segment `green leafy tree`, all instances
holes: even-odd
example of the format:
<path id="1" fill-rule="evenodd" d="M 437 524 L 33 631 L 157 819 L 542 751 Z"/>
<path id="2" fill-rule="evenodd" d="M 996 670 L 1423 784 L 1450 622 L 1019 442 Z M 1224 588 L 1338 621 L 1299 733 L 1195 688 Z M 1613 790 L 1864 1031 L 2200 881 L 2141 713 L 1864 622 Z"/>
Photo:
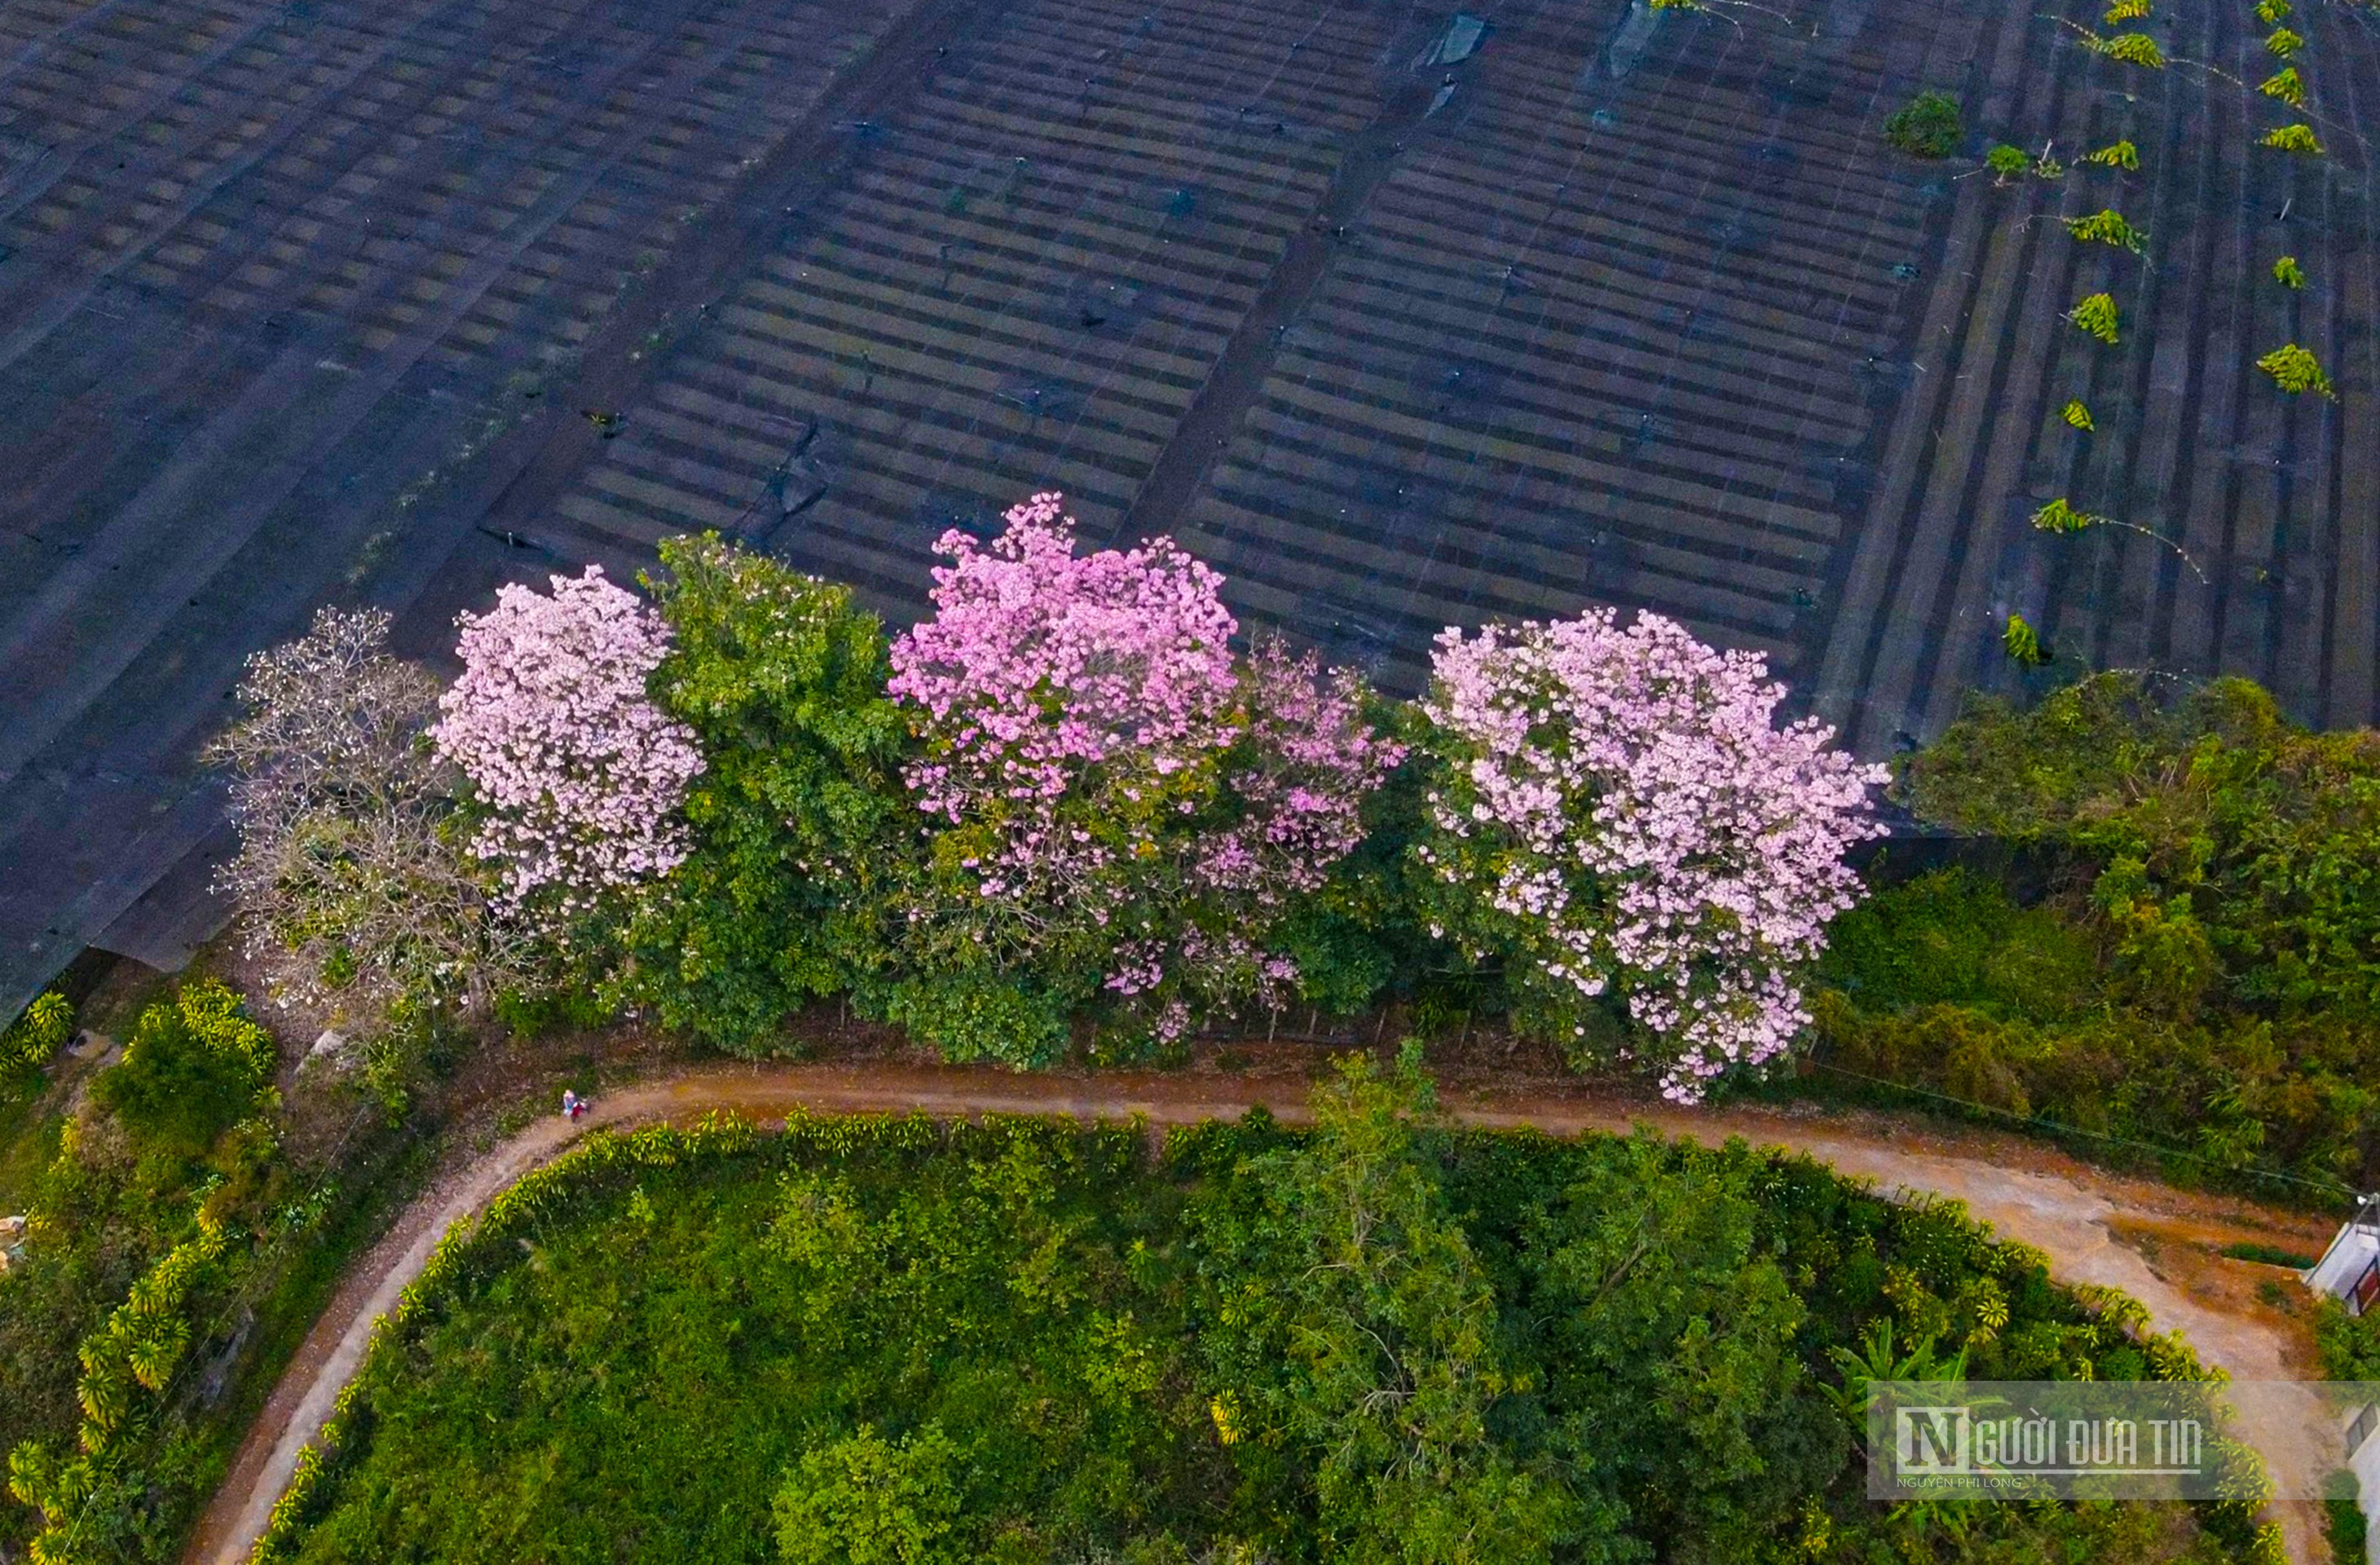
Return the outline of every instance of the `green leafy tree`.
<path id="1" fill-rule="evenodd" d="M 2266 37 L 2265 43 L 2266 50 L 2279 59 L 2288 60 L 2302 50 L 2305 42 L 2302 37 L 2286 27 L 2275 25 L 2275 30 Z M 2265 18 L 2268 25 L 2273 25 L 2278 20 L 2277 17 Z M 2278 14 L 2285 17 L 2287 11 Z M 2260 7 L 2260 17 L 2264 10 Z"/>
<path id="2" fill-rule="evenodd" d="M 961 1504 L 955 1474 L 961 1454 L 938 1424 L 930 1424 L 896 1442 L 888 1441 L 865 1424 L 855 1434 L 805 1453 L 776 1495 L 773 1507 L 780 1551 L 787 1565 L 959 1565 L 967 1558 L 952 1535 Z"/>
<path id="3" fill-rule="evenodd" d="M 664 540 L 660 549 L 664 574 L 650 582 L 674 639 L 652 680 L 658 704 L 696 733 L 706 762 L 684 805 L 692 837 L 690 855 L 631 918 L 623 940 L 631 960 L 624 988 L 669 1024 L 740 1052 L 763 1051 L 784 1016 L 808 1000 L 872 981 L 885 963 L 888 890 L 901 880 L 910 815 L 898 776 L 905 727 L 884 690 L 887 642 L 877 618 L 852 606 L 850 592 L 707 536 Z"/>
<path id="4" fill-rule="evenodd" d="M 2127 171 L 2137 171 L 2140 165 L 2138 152 L 2134 143 L 2129 140 L 2120 140 L 2107 146 L 2084 155 L 2083 161 L 2100 166 L 2112 167 Z"/>
<path id="5" fill-rule="evenodd" d="M 2084 432 L 2092 432 L 2095 427 L 2094 419 L 2087 406 L 2079 399 L 2070 399 L 2061 411 L 2060 417 L 2069 426 Z"/>
<path id="6" fill-rule="evenodd" d="M 2300 155 L 2316 157 L 2324 155 L 2325 149 L 2309 126 L 2301 122 L 2274 128 L 2261 139 L 2261 145 Z"/>
<path id="7" fill-rule="evenodd" d="M 1963 134 L 1960 101 L 1949 93 L 1926 90 L 1887 118 L 1882 131 L 1887 141 L 1906 153 L 1926 159 L 1942 159 L 1956 152 Z"/>
<path id="8" fill-rule="evenodd" d="M 2295 107 L 2301 107 L 2306 100 L 2302 76 L 2293 65 L 2276 73 L 2258 85 L 2258 91 L 2263 94 Z"/>
<path id="9" fill-rule="evenodd" d="M 2273 278 L 2282 285 L 2294 290 L 2303 289 L 2308 280 L 2301 265 L 2294 256 L 2285 255 L 2276 261 L 2272 269 Z"/>
<path id="10" fill-rule="evenodd" d="M 1718 1153 L 1671 1146 L 1646 1131 L 1628 1140 L 1600 1144 L 1563 1189 L 1524 1219 L 1521 1264 L 1529 1280 L 1528 1312 L 1550 1339 L 1545 1403 L 1555 1447 L 1626 1519 L 1633 1535 L 1680 1540 L 1678 1558 L 1717 1561 L 1757 1558 L 1762 1541 L 1787 1525 L 1800 1496 L 1824 1486 L 1847 1455 L 1796 1348 L 1805 1312 L 1764 1240 L 1753 1184 L 1762 1162 L 1740 1145 Z"/>
<path id="11" fill-rule="evenodd" d="M 1382 1080 L 1360 1056 L 1342 1061 L 1338 1082 L 1315 1093 L 1316 1130 L 1308 1142 L 1262 1156 L 1250 1170 L 1264 1203 L 1244 1229 L 1211 1221 L 1205 1234 L 1215 1276 L 1248 1274 L 1218 1313 L 1241 1328 L 1212 1345 L 1227 1383 L 1217 1400 L 1217 1423 L 1237 1445 L 1245 1424 L 1267 1440 L 1285 1438 L 1312 1452 L 1319 1523 L 1336 1560 L 1467 1565 L 1544 1558 L 1557 1542 L 1609 1534 L 1610 1517 L 1590 1515 L 1553 1470 L 1523 1465 L 1488 1434 L 1488 1413 L 1500 1397 L 1527 1386 L 1503 1354 L 1495 1294 L 1441 1192 L 1421 1141 L 1435 1103 L 1411 1053 L 1396 1076 Z"/>
<path id="12" fill-rule="evenodd" d="M 1994 145 L 1987 152 L 1985 158 L 1986 166 L 1998 176 L 1997 183 L 2007 184 L 2022 176 L 2030 165 L 2030 161 L 2023 150 L 2011 144 L 2002 143 Z"/>

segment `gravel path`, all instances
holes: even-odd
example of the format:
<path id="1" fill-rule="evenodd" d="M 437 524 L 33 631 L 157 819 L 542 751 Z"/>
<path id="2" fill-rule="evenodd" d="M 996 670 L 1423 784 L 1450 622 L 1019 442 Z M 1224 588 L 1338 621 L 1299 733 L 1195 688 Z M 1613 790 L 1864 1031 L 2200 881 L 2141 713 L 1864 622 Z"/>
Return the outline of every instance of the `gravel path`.
<path id="1" fill-rule="evenodd" d="M 185 1556 L 189 1565 L 239 1565 L 253 1548 L 306 1444 L 314 1438 L 368 1347 L 371 1331 L 446 1230 L 592 1126 L 688 1120 L 711 1110 L 733 1110 L 765 1123 L 792 1110 L 1048 1114 L 1178 1123 L 1237 1115 L 1260 1105 L 1288 1122 L 1304 1122 L 1314 1054 L 1281 1049 L 1269 1066 L 1245 1071 L 1021 1075 L 988 1069 L 875 1063 L 712 1068 L 639 1086 L 603 1098 L 578 1126 L 548 1117 L 452 1171 L 412 1206 L 342 1285 L 261 1414 Z M 2137 1240 L 2143 1228 L 2275 1234 L 2304 1244 L 2321 1224 L 2088 1168 L 2038 1145 L 2010 1137 L 1960 1134 L 1876 1119 L 1744 1108 L 1696 1110 L 1621 1099 L 1570 1082 L 1474 1086 L 1441 1076 L 1441 1099 L 1459 1121 L 1481 1128 L 1535 1127 L 1557 1134 L 1650 1123 L 1665 1133 L 1711 1143 L 1733 1136 L 1808 1154 L 1891 1192 L 1934 1193 L 1958 1199 L 2000 1235 L 2046 1252 L 2059 1281 L 2117 1287 L 2146 1304 L 2156 1329 L 2181 1329 L 2204 1361 L 2241 1381 L 2274 1381 L 2311 1374 L 2279 1318 L 2218 1289 L 2183 1286 L 2150 1265 L 2166 1246 Z M 2319 1464 L 2305 1434 L 2325 1421 L 2313 1395 L 2265 1395 L 2241 1409 L 2241 1433 L 2265 1455 L 2285 1496 L 2312 1494 Z M 2319 1560 L 2319 1510 L 2302 1501 L 2279 1508 L 2296 1563 Z"/>

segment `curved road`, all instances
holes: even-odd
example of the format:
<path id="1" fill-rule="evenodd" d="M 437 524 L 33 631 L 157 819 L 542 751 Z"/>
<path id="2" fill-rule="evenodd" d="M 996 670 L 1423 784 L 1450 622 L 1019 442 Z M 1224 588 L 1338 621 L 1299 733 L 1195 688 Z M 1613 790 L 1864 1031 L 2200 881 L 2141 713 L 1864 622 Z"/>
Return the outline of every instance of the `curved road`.
<path id="1" fill-rule="evenodd" d="M 390 1310 L 444 1231 L 592 1126 L 685 1119 L 729 1109 L 765 1123 L 795 1110 L 1064 1115 L 1168 1124 L 1236 1116 L 1261 1105 L 1286 1122 L 1304 1122 L 1316 1057 L 1310 1050 L 1276 1050 L 1273 1068 L 1246 1071 L 1020 1075 L 995 1069 L 880 1063 L 714 1068 L 636 1086 L 601 1100 L 579 1125 L 547 1117 L 449 1173 L 412 1206 L 340 1288 L 251 1429 L 185 1556 L 188 1565 L 240 1565 L 252 1550 L 305 1446 L 316 1436 L 368 1347 L 373 1325 Z M 1558 1135 L 1650 1123 L 1664 1133 L 1712 1143 L 1731 1136 L 1807 1154 L 1890 1191 L 1955 1197 L 2000 1235 L 2046 1252 L 2059 1281 L 2116 1287 L 2146 1304 L 2157 1330 L 2181 1329 L 2203 1359 L 2241 1381 L 2280 1381 L 2311 1373 L 2289 1363 L 2289 1341 L 2267 1316 L 2177 1287 L 2117 1234 L 2123 1224 L 2241 1228 L 2242 1205 L 2087 1169 L 2046 1147 L 2011 1137 L 1933 1134 L 1912 1127 L 1742 1107 L 1704 1111 L 1612 1098 L 1571 1082 L 1471 1087 L 1453 1074 L 1440 1075 L 1440 1099 L 1461 1123 L 1484 1128 L 1535 1127 Z M 2312 1495 L 2320 1475 L 2306 1436 L 2325 1416 L 2312 1394 L 2286 1390 L 2240 1406 L 2241 1431 L 2265 1456 L 2285 1497 Z M 2311 1503 L 2284 1501 L 2279 1508 L 2296 1565 L 2318 1560 L 2319 1512 Z M 2304 1223 L 2265 1213 L 2262 1222 Z"/>

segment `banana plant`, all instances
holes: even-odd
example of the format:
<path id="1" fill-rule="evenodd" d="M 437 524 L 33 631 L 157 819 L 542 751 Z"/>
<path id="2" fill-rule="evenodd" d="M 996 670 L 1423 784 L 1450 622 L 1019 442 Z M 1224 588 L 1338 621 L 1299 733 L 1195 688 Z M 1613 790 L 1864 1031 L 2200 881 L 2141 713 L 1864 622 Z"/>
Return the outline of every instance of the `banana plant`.
<path id="1" fill-rule="evenodd" d="M 2023 667 L 2037 667 L 2050 661 L 2050 655 L 2041 643 L 2036 630 L 2020 615 L 2011 613 L 2007 618 L 2002 636 L 2003 649 L 2010 660 Z"/>
<path id="2" fill-rule="evenodd" d="M 2080 299 L 2066 318 L 2080 329 L 2105 344 L 2112 346 L 2119 341 L 2119 317 L 2118 309 L 2109 294 L 2101 291 Z"/>
<path id="3" fill-rule="evenodd" d="M 2273 378 L 2281 390 L 2293 395 L 2311 391 L 2336 401 L 2335 388 L 2314 355 L 2301 346 L 2291 343 L 2271 351 L 2258 359 L 2255 365 Z"/>
<path id="4" fill-rule="evenodd" d="M 2112 209 L 2104 209 L 2099 212 L 2059 219 L 2070 236 L 2078 240 L 2104 243 L 2138 253 L 2143 249 L 2147 235 L 2132 225 L 2119 212 Z"/>

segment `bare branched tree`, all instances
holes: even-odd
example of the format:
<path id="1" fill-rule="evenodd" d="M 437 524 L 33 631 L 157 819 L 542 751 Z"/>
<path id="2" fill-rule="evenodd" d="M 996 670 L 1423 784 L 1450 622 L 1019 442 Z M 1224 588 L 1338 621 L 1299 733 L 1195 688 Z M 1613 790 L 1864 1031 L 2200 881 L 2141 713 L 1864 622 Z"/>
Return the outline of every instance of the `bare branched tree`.
<path id="1" fill-rule="evenodd" d="M 483 871 L 464 853 L 457 818 L 460 778 L 435 758 L 424 732 L 437 714 L 438 682 L 426 671 L 390 655 L 386 613 L 323 608 L 304 637 L 252 656 L 238 691 L 246 715 L 210 747 L 210 759 L 233 773 L 231 810 L 242 844 L 216 879 L 248 919 L 250 953 L 268 964 L 274 984 L 294 998 L 333 1005 L 360 1023 L 375 1020 L 398 1001 L 480 1009 L 498 991 L 526 979 L 536 953 L 526 933 L 493 913 Z"/>

